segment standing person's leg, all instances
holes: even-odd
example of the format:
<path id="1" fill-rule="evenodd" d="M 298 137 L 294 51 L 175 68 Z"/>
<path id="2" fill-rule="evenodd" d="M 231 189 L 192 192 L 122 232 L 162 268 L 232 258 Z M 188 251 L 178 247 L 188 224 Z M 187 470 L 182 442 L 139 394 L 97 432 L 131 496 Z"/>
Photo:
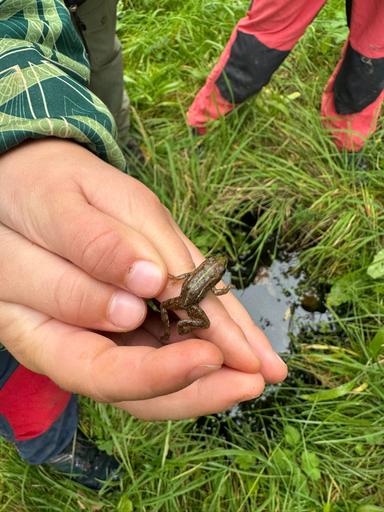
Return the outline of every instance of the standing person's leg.
<path id="1" fill-rule="evenodd" d="M 342 57 L 323 92 L 322 109 L 323 122 L 335 138 L 335 143 L 340 150 L 357 151 L 363 147 L 367 136 L 374 132 L 380 112 L 384 96 L 384 3 L 380 0 L 348 0 L 347 9 L 349 16 L 350 35 L 344 47 Z"/>
<path id="2" fill-rule="evenodd" d="M 130 139 L 129 131 L 130 125 L 130 105 L 129 98 L 124 86 L 124 68 L 121 43 L 115 33 L 116 25 L 116 12 L 117 0 L 87 0 L 76 9 L 77 16 L 81 23 L 80 28 L 75 16 L 72 19 L 86 46 L 89 56 L 91 72 L 91 76 L 89 88 L 94 93 L 103 101 L 113 115 L 117 125 L 119 137 L 119 141 L 124 147 Z"/>
<path id="3" fill-rule="evenodd" d="M 196 127 L 199 133 L 205 133 L 205 125 L 208 120 L 215 119 L 231 111 L 234 105 L 242 102 L 262 89 L 269 81 L 274 71 L 279 67 L 323 5 L 326 0 L 253 0 L 246 18 L 241 19 L 234 30 L 228 43 L 217 64 L 209 76 L 205 85 L 197 95 L 188 113 L 189 122 L 191 126 Z"/>

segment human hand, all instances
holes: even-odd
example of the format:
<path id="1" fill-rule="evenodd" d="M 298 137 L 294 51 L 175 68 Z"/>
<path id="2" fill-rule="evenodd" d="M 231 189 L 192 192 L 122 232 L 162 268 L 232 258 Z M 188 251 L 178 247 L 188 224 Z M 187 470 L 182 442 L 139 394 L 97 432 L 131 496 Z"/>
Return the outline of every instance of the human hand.
<path id="1" fill-rule="evenodd" d="M 158 296 L 165 286 L 167 270 L 174 273 L 192 269 L 194 265 L 189 252 L 175 224 L 157 198 L 143 185 L 106 164 L 83 148 L 72 142 L 54 139 L 45 139 L 25 144 L 1 157 L 0 194 L 0 234 L 2 241 L 0 288 L 0 329 L 2 342 L 19 361 L 31 370 L 45 374 L 64 388 L 104 401 L 140 400 L 175 393 L 206 373 L 213 372 L 223 364 L 235 370 L 238 378 L 253 382 L 249 392 L 253 395 L 261 393 L 264 383 L 258 372 L 260 365 L 240 328 L 223 310 L 214 296 L 205 300 L 216 300 L 211 317 L 217 312 L 218 323 L 213 320 L 211 330 L 203 335 L 210 343 L 195 338 L 158 349 L 144 341 L 143 329 L 135 331 L 134 346 L 119 347 L 106 337 L 87 330 L 94 329 L 117 332 L 135 329 L 144 320 L 146 305 L 140 297 Z M 218 391 L 222 395 L 220 409 L 226 409 L 234 398 Z M 272 379 L 280 380 L 281 370 L 271 370 Z M 262 357 L 273 353 L 268 346 Z M 193 415 L 203 408 L 195 404 Z"/>
<path id="2" fill-rule="evenodd" d="M 200 303 L 209 316 L 212 325 L 216 323 L 214 315 L 216 314 L 218 324 L 222 318 L 215 307 L 215 303 L 218 299 L 230 314 L 231 318 L 240 326 L 250 345 L 254 351 L 260 358 L 262 365 L 259 373 L 254 374 L 239 372 L 225 365 L 217 371 L 210 373 L 177 392 L 167 395 L 145 400 L 128 401 L 115 403 L 116 406 L 143 420 L 180 419 L 223 411 L 242 401 L 250 400 L 260 395 L 264 388 L 265 383 L 278 383 L 285 379 L 287 372 L 287 366 L 273 350 L 266 336 L 254 323 L 246 310 L 231 292 L 218 298 L 210 294 Z M 162 324 L 152 311 L 148 319 L 146 338 L 155 348 L 160 346 L 158 340 L 164 331 Z M 176 228 L 180 236 L 185 242 L 196 265 L 199 265 L 204 258 L 195 246 Z M 137 336 L 137 332 L 111 336 L 115 341 L 122 344 L 134 343 L 133 336 Z M 175 322 L 169 343 L 175 343 L 192 335 L 178 336 Z M 228 337 L 225 341 L 236 345 L 236 341 Z M 205 337 L 205 331 L 198 331 Z M 143 328 L 147 327 L 145 322 Z"/>

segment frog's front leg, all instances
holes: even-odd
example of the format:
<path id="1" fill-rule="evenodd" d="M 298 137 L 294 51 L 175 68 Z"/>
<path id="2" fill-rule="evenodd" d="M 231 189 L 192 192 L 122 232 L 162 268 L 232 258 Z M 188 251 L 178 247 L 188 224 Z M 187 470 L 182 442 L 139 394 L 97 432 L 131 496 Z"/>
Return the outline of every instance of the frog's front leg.
<path id="1" fill-rule="evenodd" d="M 185 273 L 178 276 L 175 276 L 169 273 L 168 272 L 168 277 L 172 279 L 172 282 L 169 286 L 175 285 L 176 281 L 184 279 L 190 275 L 190 272 L 187 273 Z"/>
<path id="2" fill-rule="evenodd" d="M 177 325 L 178 334 L 181 335 L 187 334 L 197 329 L 205 329 L 210 326 L 210 322 L 208 317 L 204 311 L 197 305 L 193 305 L 185 309 L 187 313 L 190 318 L 186 319 L 180 320 Z"/>
<path id="3" fill-rule="evenodd" d="M 226 294 L 233 288 L 237 288 L 232 284 L 228 284 L 225 288 L 218 289 L 214 287 L 211 291 L 212 291 L 214 295 L 218 296 Z"/>

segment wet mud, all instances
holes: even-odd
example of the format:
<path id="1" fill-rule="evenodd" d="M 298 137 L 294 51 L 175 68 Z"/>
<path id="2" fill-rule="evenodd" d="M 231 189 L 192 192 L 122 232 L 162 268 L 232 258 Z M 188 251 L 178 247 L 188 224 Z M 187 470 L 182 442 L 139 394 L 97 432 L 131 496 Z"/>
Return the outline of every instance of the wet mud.
<path id="1" fill-rule="evenodd" d="M 272 239 L 267 243 L 256 268 L 249 257 L 244 264 L 238 262 L 228 263 L 228 270 L 224 278 L 226 284 L 232 283 L 237 287 L 232 291 L 247 310 L 254 322 L 268 337 L 275 351 L 287 360 L 294 351 L 296 343 L 313 342 L 319 332 L 335 332 L 337 327 L 331 314 L 325 306 L 325 297 L 329 290 L 326 284 L 322 284 L 310 282 L 307 272 L 299 266 L 299 253 L 290 251 L 290 244 L 276 246 L 276 239 Z M 198 419 L 193 429 L 195 433 L 219 436 L 227 440 L 246 443 L 244 427 L 249 432 L 262 431 L 270 428 L 273 417 L 268 411 L 277 400 L 284 407 L 296 393 L 295 382 L 299 379 L 306 382 L 310 376 L 291 370 L 282 389 L 280 385 L 267 385 L 263 394 L 255 400 L 240 403 L 230 410 L 223 413 Z"/>
<path id="2" fill-rule="evenodd" d="M 288 252 L 281 246 L 275 259 L 268 265 L 265 257 L 261 259 L 262 263 L 257 268 L 253 276 L 244 276 L 244 268 L 240 270 L 242 277 L 238 278 L 240 272 L 229 269 L 224 280 L 226 284 L 233 283 L 236 287 L 232 292 L 245 307 L 255 323 L 267 336 L 275 351 L 281 354 L 289 352 L 291 341 L 297 338 L 302 331 L 306 329 L 315 330 L 320 329 L 332 322 L 332 317 L 325 307 L 324 300 L 326 292 L 326 286 L 317 284 L 309 284 L 305 270 L 298 270 L 299 262 L 299 254 Z M 244 289 L 240 287 L 242 283 L 248 283 Z"/>

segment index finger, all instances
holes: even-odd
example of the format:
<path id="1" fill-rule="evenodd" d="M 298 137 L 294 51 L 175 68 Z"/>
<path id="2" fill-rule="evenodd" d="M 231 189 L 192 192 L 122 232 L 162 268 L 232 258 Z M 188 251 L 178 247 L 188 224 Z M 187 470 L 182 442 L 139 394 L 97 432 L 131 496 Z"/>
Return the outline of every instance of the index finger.
<path id="1" fill-rule="evenodd" d="M 23 144 L 1 156 L 2 172 L 0 176 L 0 219 L 3 224 L 23 235 L 27 239 L 70 261 L 96 279 L 115 285 L 141 297 L 153 297 L 163 288 L 166 278 L 166 265 L 151 241 L 156 236 L 170 241 L 178 239 L 164 215 L 158 199 L 147 187 L 104 162 L 84 148 L 73 142 L 50 138 Z M 141 234 L 140 229 L 141 223 L 150 225 L 149 233 Z M 108 203 L 113 203 L 112 214 L 108 208 Z M 124 214 L 114 216 L 115 211 Z M 28 173 L 24 172 L 27 165 Z"/>
<path id="2" fill-rule="evenodd" d="M 241 328 L 231 317 L 228 312 L 218 298 L 213 295 L 211 291 L 199 304 L 208 317 L 211 325 L 206 329 L 197 329 L 193 332 L 202 339 L 212 342 L 221 350 L 224 355 L 224 362 L 226 366 L 248 373 L 256 373 L 260 371 L 261 365 L 261 361 L 249 344 Z M 180 291 L 180 286 L 174 287 L 171 293 L 167 287 L 161 295 L 161 299 L 168 298 L 170 293 L 176 297 Z M 176 311 L 177 315 L 182 319 L 188 318 L 186 311 Z M 175 332 L 176 326 L 171 327 Z M 177 336 L 173 335 L 173 339 L 177 339 Z"/>
<path id="3" fill-rule="evenodd" d="M 287 367 L 283 360 L 276 354 L 264 333 L 257 327 L 244 307 L 232 293 L 220 296 L 220 301 L 226 309 L 235 323 L 240 327 L 252 349 L 259 357 L 261 361 L 261 368 L 260 372 L 263 376 L 266 382 L 271 383 L 278 383 L 285 379 L 287 375 Z M 193 258 L 200 260 L 201 254 L 196 247 L 192 245 L 188 239 L 179 231 L 179 235 L 188 247 Z"/>
<path id="4" fill-rule="evenodd" d="M 226 313 L 221 312 L 217 322 L 215 319 L 216 313 L 221 311 L 217 305 L 211 310 L 211 302 L 207 304 L 207 313 L 211 321 L 211 329 L 206 333 L 200 331 L 203 338 L 213 342 L 219 346 L 225 357 L 225 364 L 234 368 L 239 369 L 237 365 L 238 360 L 246 364 L 249 350 L 256 354 L 261 362 L 260 372 L 267 383 L 277 383 L 285 379 L 287 374 L 287 368 L 284 362 L 274 351 L 266 336 L 255 324 L 244 307 L 231 292 L 219 297 L 211 297 L 220 302 Z M 184 234 L 175 223 L 174 229 L 187 248 L 196 266 L 204 260 L 204 256 L 198 249 Z M 219 287 L 225 286 L 222 282 Z M 241 333 L 237 338 L 239 329 Z"/>

